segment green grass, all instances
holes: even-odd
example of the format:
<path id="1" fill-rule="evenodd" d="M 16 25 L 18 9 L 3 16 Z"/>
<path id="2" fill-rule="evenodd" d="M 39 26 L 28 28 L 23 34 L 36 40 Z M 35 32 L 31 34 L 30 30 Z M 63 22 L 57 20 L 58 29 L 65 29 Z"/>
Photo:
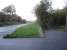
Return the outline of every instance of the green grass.
<path id="1" fill-rule="evenodd" d="M 63 33 L 64 29 L 64 26 L 59 26 L 54 30 L 58 31 L 62 31 Z"/>
<path id="2" fill-rule="evenodd" d="M 38 24 L 37 23 L 34 23 L 27 25 L 23 27 L 18 28 L 15 32 L 11 34 L 4 37 L 5 38 L 33 38 L 40 37 L 40 33 L 39 35 L 40 31 L 40 28 Z"/>

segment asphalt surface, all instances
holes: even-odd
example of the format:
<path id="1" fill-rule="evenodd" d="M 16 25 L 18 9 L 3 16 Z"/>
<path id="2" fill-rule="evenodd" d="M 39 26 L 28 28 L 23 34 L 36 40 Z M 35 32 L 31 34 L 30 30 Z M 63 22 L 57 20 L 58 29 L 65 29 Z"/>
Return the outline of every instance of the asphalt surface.
<path id="1" fill-rule="evenodd" d="M 67 32 L 63 32 L 55 31 L 51 30 L 53 31 L 49 31 L 45 32 L 47 33 L 48 45 L 47 43 L 48 47 L 47 50 L 67 50 Z"/>
<path id="2" fill-rule="evenodd" d="M 0 39 L 0 50 L 45 50 L 43 49 L 47 50 L 47 39 L 41 38 L 25 38 L 21 39 Z"/>
<path id="3" fill-rule="evenodd" d="M 51 30 L 49 30 L 45 32 L 46 36 L 46 38 L 17 38 L 19 39 L 15 38 L 17 39 L 0 39 L 0 50 L 67 50 L 67 32 L 62 32 Z"/>
<path id="4" fill-rule="evenodd" d="M 16 29 L 22 26 L 28 25 L 26 24 L 20 24 L 18 25 L 14 25 L 10 26 L 0 27 L 0 38 L 1 38 L 6 35 L 9 34 L 10 34 L 15 31 L 16 31 Z"/>

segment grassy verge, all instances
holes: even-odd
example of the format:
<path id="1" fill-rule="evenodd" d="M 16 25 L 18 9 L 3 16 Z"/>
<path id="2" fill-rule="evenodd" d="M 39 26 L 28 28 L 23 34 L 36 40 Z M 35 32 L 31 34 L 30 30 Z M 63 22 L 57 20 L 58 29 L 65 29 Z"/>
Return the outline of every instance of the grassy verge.
<path id="1" fill-rule="evenodd" d="M 33 23 L 28 25 L 27 25 L 23 27 L 18 28 L 16 31 L 11 34 L 8 35 L 3 38 L 33 38 L 40 37 L 40 28 L 38 24 L 37 23 Z"/>
<path id="2" fill-rule="evenodd" d="M 64 26 L 59 26 L 54 30 L 58 31 L 62 31 L 63 33 L 64 29 Z"/>

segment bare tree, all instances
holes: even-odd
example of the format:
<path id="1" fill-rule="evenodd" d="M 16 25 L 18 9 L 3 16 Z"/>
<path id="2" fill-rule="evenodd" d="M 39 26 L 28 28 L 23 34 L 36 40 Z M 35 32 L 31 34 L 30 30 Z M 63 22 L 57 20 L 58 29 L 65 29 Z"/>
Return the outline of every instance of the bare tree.
<path id="1" fill-rule="evenodd" d="M 6 14 L 12 15 L 16 13 L 16 10 L 14 5 L 12 4 L 8 6 L 3 9 L 2 8 L 2 12 L 4 12 Z"/>

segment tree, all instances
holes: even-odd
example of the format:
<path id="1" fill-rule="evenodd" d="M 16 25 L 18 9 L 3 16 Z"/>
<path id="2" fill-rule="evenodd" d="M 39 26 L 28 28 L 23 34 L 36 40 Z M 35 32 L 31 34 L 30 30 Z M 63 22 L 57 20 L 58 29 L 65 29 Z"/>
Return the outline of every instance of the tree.
<path id="1" fill-rule="evenodd" d="M 65 25 L 65 15 L 67 11 L 66 9 L 65 11 L 65 7 L 64 9 L 60 9 L 54 10 L 54 13 L 52 13 L 53 23 L 56 27 L 57 26 Z"/>
<path id="2" fill-rule="evenodd" d="M 0 11 L 0 26 L 8 25 L 19 24 L 26 23 L 26 20 L 24 20 L 19 16 L 16 14 L 16 10 L 14 5 L 10 5 L 8 6 L 1 10 L 3 11 Z"/>
<path id="3" fill-rule="evenodd" d="M 2 8 L 2 12 L 6 13 L 4 14 L 8 14 L 12 15 L 16 13 L 16 10 L 14 5 L 10 5 L 8 6 L 3 9 Z"/>
<path id="4" fill-rule="evenodd" d="M 40 4 L 36 6 L 35 11 L 36 17 L 37 15 L 38 21 L 39 23 L 42 28 L 43 32 L 45 32 L 43 31 L 49 27 L 47 26 L 49 22 L 48 23 L 49 18 L 48 14 L 49 16 L 48 10 L 50 6 L 50 5 L 49 1 L 45 0 L 41 0 Z"/>

